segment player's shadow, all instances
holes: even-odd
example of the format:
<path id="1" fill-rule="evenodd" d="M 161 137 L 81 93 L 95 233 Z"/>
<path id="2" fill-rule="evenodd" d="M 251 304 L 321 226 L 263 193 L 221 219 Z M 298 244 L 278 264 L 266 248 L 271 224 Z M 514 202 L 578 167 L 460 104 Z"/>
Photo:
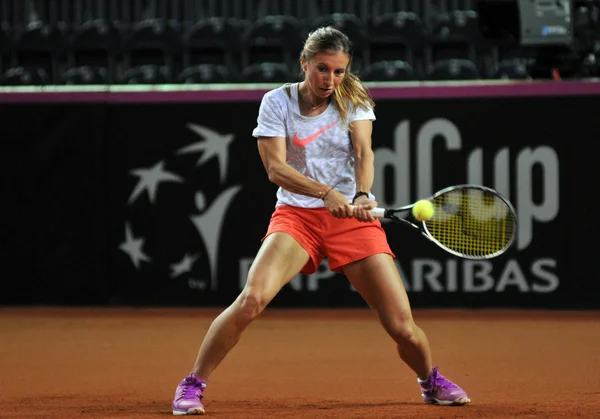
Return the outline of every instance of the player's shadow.
<path id="1" fill-rule="evenodd" d="M 250 414 L 248 418 L 261 417 L 261 413 L 265 414 L 272 411 L 269 415 L 270 418 L 273 413 L 280 411 L 301 410 L 308 414 L 326 410 L 329 411 L 353 409 L 393 408 L 397 407 L 418 406 L 425 405 L 421 402 L 394 402 L 372 403 L 358 402 L 354 403 L 330 401 L 326 401 L 315 403 L 305 403 L 301 404 L 289 403 L 262 403 L 254 407 L 252 402 L 235 402 L 229 401 L 218 407 L 207 406 L 207 411 L 210 410 L 211 414 L 220 417 L 227 417 L 242 411 L 254 411 L 256 416 Z M 163 411 L 160 416 L 172 416 L 172 411 Z"/>
<path id="2" fill-rule="evenodd" d="M 327 409 L 340 409 L 362 408 L 389 407 L 410 406 L 423 405 L 423 402 L 393 402 L 373 403 L 357 402 L 353 403 L 343 402 L 337 402 L 333 401 L 329 402 L 325 402 L 304 404 L 299 405 L 298 408 L 309 409 L 316 409 L 320 410 Z"/>

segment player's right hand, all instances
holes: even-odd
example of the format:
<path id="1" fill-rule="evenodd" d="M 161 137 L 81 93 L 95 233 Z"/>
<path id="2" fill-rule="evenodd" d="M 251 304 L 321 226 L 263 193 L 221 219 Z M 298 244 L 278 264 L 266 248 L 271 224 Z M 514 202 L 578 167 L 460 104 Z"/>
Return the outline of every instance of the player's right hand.
<path id="1" fill-rule="evenodd" d="M 375 220 L 375 217 L 371 214 L 370 210 L 376 208 L 378 205 L 377 201 L 371 200 L 367 197 L 360 196 L 355 202 L 353 209 L 353 216 L 358 220 L 362 222 L 371 222 Z"/>

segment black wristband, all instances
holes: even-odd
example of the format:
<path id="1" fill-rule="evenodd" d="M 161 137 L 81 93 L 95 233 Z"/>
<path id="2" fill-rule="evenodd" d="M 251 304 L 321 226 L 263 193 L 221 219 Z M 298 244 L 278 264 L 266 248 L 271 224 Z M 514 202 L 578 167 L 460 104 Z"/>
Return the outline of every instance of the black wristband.
<path id="1" fill-rule="evenodd" d="M 355 200 L 361 196 L 364 196 L 369 197 L 369 193 L 368 192 L 358 191 L 354 196 L 352 202 L 353 205 L 355 201 Z"/>

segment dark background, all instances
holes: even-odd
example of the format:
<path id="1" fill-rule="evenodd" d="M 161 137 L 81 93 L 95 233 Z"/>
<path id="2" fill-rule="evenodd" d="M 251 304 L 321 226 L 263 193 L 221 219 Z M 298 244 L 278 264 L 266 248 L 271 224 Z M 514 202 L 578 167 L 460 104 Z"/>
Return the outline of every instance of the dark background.
<path id="1" fill-rule="evenodd" d="M 240 289 L 240 259 L 253 257 L 259 247 L 275 203 L 275 186 L 269 183 L 252 137 L 259 102 L 219 103 L 33 103 L 0 105 L 3 151 L 0 162 L 3 171 L 1 229 L 3 272 L 0 284 L 0 304 L 163 305 L 223 306 L 233 300 Z M 418 172 L 416 150 L 418 129 L 433 118 L 446 118 L 460 131 L 462 144 L 459 150 L 446 150 L 443 137 L 433 139 L 433 190 L 468 181 L 465 161 L 475 148 L 483 150 L 484 184 L 494 188 L 493 160 L 497 152 L 508 147 L 510 190 L 506 192 L 519 212 L 516 157 L 524 149 L 548 146 L 558 154 L 560 206 L 557 216 L 549 221 L 533 221 L 533 240 L 524 248 L 515 247 L 490 263 L 495 289 L 506 270 L 522 272 L 526 289 L 513 280 L 500 291 L 465 292 L 462 277 L 466 263 L 451 257 L 415 233 L 395 224 L 383 224 L 397 257 L 414 307 L 599 307 L 594 294 L 598 291 L 594 241 L 599 231 L 595 211 L 599 202 L 594 193 L 597 160 L 592 149 L 600 128 L 596 110 L 600 104 L 598 96 L 548 97 L 488 98 L 388 99 L 377 101 L 373 149 L 394 148 L 394 130 L 403 120 L 410 123 L 411 198 L 416 199 Z M 336 275 L 318 281 L 319 290 L 307 290 L 316 278 L 300 277 L 274 300 L 274 306 L 354 306 L 364 304 L 342 276 Z M 189 218 L 201 213 L 196 195 L 201 192 L 207 209 L 226 189 L 236 186 L 241 187 L 224 211 L 224 220 L 217 241 L 204 243 Z M 186 127 L 190 122 L 234 137 L 228 148 L 226 177 L 220 180 L 220 162 L 215 156 L 196 166 L 204 151 L 178 155 L 177 150 L 205 140 Z M 424 260 L 457 265 L 458 289 L 435 289 L 427 281 L 417 290 L 413 263 Z M 165 170 L 180 176 L 183 181 L 159 183 L 154 205 L 145 191 L 130 205 L 128 200 L 139 179 L 130 171 L 153 166 L 163 160 Z M 553 259 L 557 265 L 552 271 L 560 285 L 551 292 L 535 292 L 533 284 L 545 284 L 532 270 L 533 262 L 540 259 Z M 143 251 L 152 259 L 135 267 L 128 255 L 120 249 L 128 222 L 135 237 L 144 237 Z M 187 253 L 197 255 L 190 271 L 172 278 L 170 267 Z M 382 204 L 399 193 L 390 172 L 384 172 Z M 535 202 L 543 202 L 543 170 L 531 171 Z M 217 273 L 212 274 L 207 249 L 217 249 Z M 211 289 L 211 279 L 216 280 L 216 289 Z"/>

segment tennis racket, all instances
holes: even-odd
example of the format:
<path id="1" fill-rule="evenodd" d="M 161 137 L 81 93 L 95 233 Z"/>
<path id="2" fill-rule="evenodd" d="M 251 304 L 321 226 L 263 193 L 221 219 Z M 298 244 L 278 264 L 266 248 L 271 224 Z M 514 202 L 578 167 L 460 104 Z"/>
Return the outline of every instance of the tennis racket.
<path id="1" fill-rule="evenodd" d="M 376 208 L 370 211 L 374 217 L 389 219 L 416 228 L 426 237 L 445 250 L 454 255 L 468 259 L 490 259 L 500 255 L 510 248 L 515 239 L 517 227 L 517 217 L 513 206 L 506 198 L 492 189 L 477 185 L 466 184 L 453 186 L 439 191 L 427 199 L 433 204 L 435 211 L 433 217 L 425 221 L 417 220 L 412 214 L 412 208 L 414 204 L 398 208 Z"/>

